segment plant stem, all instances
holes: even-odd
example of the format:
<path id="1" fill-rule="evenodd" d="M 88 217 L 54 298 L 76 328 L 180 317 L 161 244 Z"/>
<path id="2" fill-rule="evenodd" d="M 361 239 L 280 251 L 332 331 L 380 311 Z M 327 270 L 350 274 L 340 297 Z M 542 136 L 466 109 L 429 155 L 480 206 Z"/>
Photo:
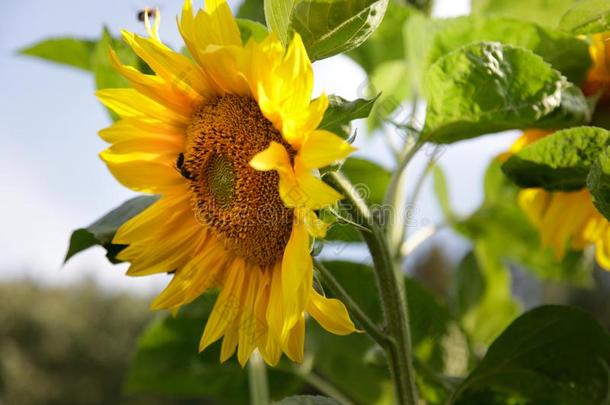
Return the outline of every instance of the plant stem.
<path id="1" fill-rule="evenodd" d="M 305 381 L 322 393 L 330 397 L 335 399 L 344 405 L 354 405 L 354 402 L 351 400 L 337 388 L 329 382 L 319 376 L 313 372 L 308 372 L 310 373 L 299 374 Z"/>
<path id="2" fill-rule="evenodd" d="M 347 292 L 343 288 L 334 277 L 328 268 L 318 261 L 316 261 L 314 265 L 319 271 L 322 277 L 324 284 L 330 289 L 332 293 L 344 303 L 357 324 L 357 326 L 363 329 L 370 335 L 372 339 L 382 347 L 386 346 L 388 341 L 388 337 L 364 312 Z"/>
<path id="3" fill-rule="evenodd" d="M 268 384 L 267 379 L 266 366 L 257 350 L 252 355 L 248 363 L 250 402 L 253 405 L 270 405 Z"/>
<path id="4" fill-rule="evenodd" d="M 402 275 L 397 269 L 395 263 L 389 250 L 385 232 L 375 219 L 362 199 L 355 191 L 348 179 L 338 172 L 332 172 L 324 179 L 332 186 L 339 190 L 345 196 L 348 203 L 346 207 L 352 215 L 352 220 L 370 231 L 361 231 L 372 257 L 384 312 L 386 330 L 389 336 L 387 343 L 384 347 L 387 355 L 390 369 L 395 388 L 397 403 L 401 405 L 417 405 L 417 397 L 412 359 L 410 330 L 408 320 L 408 313 L 405 295 L 401 291 L 399 284 L 403 285 Z"/>

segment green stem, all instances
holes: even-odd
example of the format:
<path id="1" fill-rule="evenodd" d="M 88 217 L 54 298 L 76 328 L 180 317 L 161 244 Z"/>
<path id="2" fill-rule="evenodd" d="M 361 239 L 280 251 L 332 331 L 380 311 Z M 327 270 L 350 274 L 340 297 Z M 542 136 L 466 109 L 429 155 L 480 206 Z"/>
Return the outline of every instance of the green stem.
<path id="1" fill-rule="evenodd" d="M 328 268 L 318 261 L 315 261 L 314 267 L 320 272 L 324 284 L 328 287 L 335 297 L 339 299 L 344 303 L 358 326 L 366 331 L 376 343 L 383 347 L 387 346 L 388 337 L 366 314 L 353 299 L 343 288 L 340 284 L 334 277 Z"/>
<path id="2" fill-rule="evenodd" d="M 250 397 L 252 405 L 269 405 L 270 401 L 266 370 L 266 366 L 259 353 L 256 350 L 252 355 L 248 363 L 249 385 Z"/>
<path id="3" fill-rule="evenodd" d="M 344 405 L 355 405 L 353 401 L 350 399 L 337 388 L 329 382 L 325 380 L 313 372 L 308 373 L 300 374 L 301 378 L 304 380 L 323 394 L 335 399 Z"/>
<path id="4" fill-rule="evenodd" d="M 412 361 L 411 342 L 406 299 L 399 286 L 403 284 L 402 277 L 395 265 L 389 250 L 385 232 L 375 219 L 362 199 L 355 191 L 348 179 L 338 172 L 331 172 L 324 178 L 329 184 L 339 190 L 345 196 L 348 203 L 347 207 L 355 222 L 369 230 L 360 232 L 365 241 L 372 257 L 384 312 L 386 330 L 389 338 L 384 348 L 387 354 L 390 370 L 395 387 L 397 403 L 401 405 L 417 405 L 417 396 L 415 384 L 415 378 Z"/>

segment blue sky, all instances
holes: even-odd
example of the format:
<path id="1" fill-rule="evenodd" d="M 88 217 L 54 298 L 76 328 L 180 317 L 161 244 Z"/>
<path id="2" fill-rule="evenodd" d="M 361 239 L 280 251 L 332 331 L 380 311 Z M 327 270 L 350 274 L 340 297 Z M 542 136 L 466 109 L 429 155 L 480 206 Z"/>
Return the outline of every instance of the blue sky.
<path id="1" fill-rule="evenodd" d="M 57 0 L 51 3 L 43 0 L 5 2 L 2 6 L 4 19 L 0 27 L 0 160 L 0 278 L 30 277 L 51 284 L 71 282 L 86 277 L 92 277 L 106 288 L 145 291 L 157 290 L 167 281 L 165 276 L 132 279 L 124 276 L 125 267 L 108 265 L 101 249 L 93 249 L 75 258 L 65 266 L 61 265 L 71 231 L 87 224 L 133 195 L 113 179 L 96 155 L 106 146 L 95 134 L 109 123 L 106 114 L 93 95 L 93 78 L 84 72 L 17 55 L 16 50 L 44 38 L 56 36 L 95 37 L 106 24 L 114 34 L 122 28 L 143 33 L 143 26 L 135 18 L 137 11 L 147 6 L 159 6 L 162 13 L 161 37 L 172 46 L 180 43 L 174 19 L 181 7 L 181 1 L 159 0 L 153 3 L 140 0 Z M 476 207 L 480 201 L 482 172 L 489 159 L 507 146 L 514 135 L 499 135 L 461 143 L 448 148 L 441 160 L 450 181 L 453 202 L 459 212 L 466 213 Z M 349 98 L 356 98 L 358 85 L 366 78 L 360 68 L 345 57 L 336 57 L 315 63 L 316 92 L 323 90 Z M 439 213 L 431 193 L 430 183 L 426 185 L 415 220 L 421 224 L 438 220 Z M 467 12 L 469 2 L 465 0 L 440 0 L 434 10 L 437 15 L 459 15 Z M 388 156 L 379 142 L 367 142 L 363 136 L 356 142 L 364 154 L 389 166 Z M 423 160 L 417 159 L 414 166 L 420 168 Z M 239 1 L 229 1 L 234 9 Z"/>

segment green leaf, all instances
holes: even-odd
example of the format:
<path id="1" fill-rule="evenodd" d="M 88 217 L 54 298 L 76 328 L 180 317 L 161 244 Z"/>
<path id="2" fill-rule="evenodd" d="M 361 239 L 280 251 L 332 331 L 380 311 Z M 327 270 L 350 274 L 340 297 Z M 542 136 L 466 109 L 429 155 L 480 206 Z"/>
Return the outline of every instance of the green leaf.
<path id="1" fill-rule="evenodd" d="M 465 46 L 442 57 L 431 66 L 426 74 L 425 87 L 428 102 L 424 135 L 433 142 L 448 143 L 489 133 L 518 128 L 553 128 L 577 125 L 588 120 L 590 116 L 589 107 L 581 91 L 570 83 L 540 57 L 526 49 L 494 43 L 479 43 Z"/>
<path id="2" fill-rule="evenodd" d="M 559 24 L 559 28 L 563 29 L 577 35 L 604 32 L 610 29 L 610 0 L 581 0 L 568 10 L 563 16 Z"/>
<path id="3" fill-rule="evenodd" d="M 465 404 L 482 403 L 491 405 L 512 403 L 529 404 L 559 404 L 582 405 L 607 403 L 610 378 L 610 337 L 607 331 L 588 314 L 575 308 L 556 306 L 543 306 L 530 311 L 515 320 L 491 346 L 483 360 L 458 389 L 453 398 L 453 404 Z"/>
<path id="4" fill-rule="evenodd" d="M 555 27 L 560 19 L 569 8 L 579 0 L 471 0 L 472 14 L 478 14 L 499 15 L 537 23 L 550 27 Z"/>
<path id="5" fill-rule="evenodd" d="M 483 241 L 490 252 L 504 262 L 518 265 L 533 273 L 541 279 L 568 282 L 579 285 L 585 285 L 590 281 L 592 266 L 580 252 L 569 251 L 561 262 L 556 259 L 551 249 L 542 249 L 539 232 L 531 223 L 517 203 L 518 188 L 502 173 L 499 162 L 493 161 L 487 170 L 484 183 L 484 203 L 476 212 L 466 219 L 456 219 L 453 225 L 457 231 L 474 242 Z M 470 283 L 476 285 L 476 280 L 472 280 L 463 284 L 464 288 L 470 288 Z"/>
<path id="6" fill-rule="evenodd" d="M 425 66 L 429 66 L 443 56 L 463 46 L 474 42 L 491 41 L 496 41 L 506 45 L 522 47 L 530 50 L 541 57 L 554 68 L 562 73 L 573 83 L 580 84 L 585 78 L 591 62 L 586 39 L 579 38 L 567 33 L 542 27 L 534 23 L 519 21 L 507 18 L 497 17 L 469 16 L 459 18 L 443 20 L 436 23 L 440 28 L 431 36 L 429 49 L 425 57 Z"/>
<path id="7" fill-rule="evenodd" d="M 264 0 L 264 12 L 267 25 L 271 31 L 276 33 L 283 44 L 287 45 L 290 39 L 289 34 L 290 17 L 295 6 L 300 0 Z"/>
<path id="8" fill-rule="evenodd" d="M 257 22 L 248 19 L 244 19 L 238 18 L 237 23 L 240 30 L 241 39 L 244 44 L 251 38 L 258 42 L 260 42 L 266 38 L 268 34 L 267 28 L 263 25 Z"/>
<path id="9" fill-rule="evenodd" d="M 177 316 L 166 315 L 158 318 L 142 334 L 126 380 L 126 389 L 128 393 L 137 393 L 160 394 L 186 398 L 201 397 L 212 399 L 219 404 L 244 404 L 249 402 L 248 391 L 248 373 L 233 358 L 222 364 L 219 360 L 220 354 L 220 343 L 215 343 L 200 354 L 197 350 L 203 329 L 215 301 L 216 293 L 207 293 L 195 302 L 181 309 Z M 273 399 L 279 399 L 291 394 L 299 392 L 302 384 L 295 376 L 270 367 L 268 371 L 270 393 Z"/>
<path id="10" fill-rule="evenodd" d="M 284 2 L 284 6 L 276 6 L 277 12 L 266 13 L 267 17 L 271 16 L 274 20 L 277 16 L 286 17 L 285 8 L 293 3 L 294 7 L 290 13 L 289 18 L 288 30 L 285 34 L 280 31 L 280 39 L 288 39 L 296 32 L 301 35 L 309 56 L 312 61 L 326 58 L 355 48 L 362 44 L 376 29 L 382 22 L 389 0 L 298 0 L 294 2 L 282 0 L 270 1 L 265 1 L 276 4 Z M 277 28 L 271 23 L 272 30 L 283 29 L 285 25 L 285 19 L 279 24 L 275 23 Z"/>
<path id="11" fill-rule="evenodd" d="M 525 147 L 520 151 L 509 158 L 502 167 L 504 173 L 520 187 L 540 187 L 549 190 L 571 191 L 585 188 L 587 176 L 591 167 L 599 155 L 610 143 L 610 132 L 602 128 L 590 127 L 576 127 L 555 132 Z"/>
<path id="12" fill-rule="evenodd" d="M 300 396 L 294 396 L 286 398 L 274 404 L 278 405 L 340 405 L 341 403 L 331 398 L 321 396 L 304 395 Z"/>
<path id="13" fill-rule="evenodd" d="M 411 97 L 412 83 L 411 74 L 409 66 L 404 60 L 397 60 L 382 63 L 377 66 L 374 71 L 369 77 L 370 82 L 368 90 L 378 95 L 378 99 L 372 110 L 368 120 L 368 125 L 370 133 L 381 124 L 381 122 L 395 112 L 400 112 L 401 104 L 403 101 Z"/>
<path id="14" fill-rule="evenodd" d="M 355 61 L 370 75 L 375 70 L 377 66 L 390 61 L 405 61 L 405 49 L 403 33 L 403 25 L 411 16 L 420 14 L 414 7 L 396 2 L 390 1 L 384 18 L 377 30 L 360 46 L 348 52 L 347 55 Z"/>
<path id="15" fill-rule="evenodd" d="M 587 186 L 591 193 L 594 204 L 598 210 L 606 219 L 610 219 L 610 155 L 607 147 L 599 156 L 597 161 L 594 162 L 587 178 Z"/>
<path id="16" fill-rule="evenodd" d="M 122 88 L 129 87 L 129 82 L 111 65 L 109 51 L 112 48 L 117 54 L 122 63 L 128 65 L 133 66 L 144 72 L 150 71 L 148 67 L 131 49 L 128 45 L 123 42 L 112 37 L 107 27 L 104 27 L 101 36 L 94 49 L 91 58 L 91 69 L 94 75 L 97 89 L 114 88 Z M 119 119 L 118 114 L 107 108 L 109 114 L 113 121 Z"/>
<path id="17" fill-rule="evenodd" d="M 236 17 L 239 19 L 247 19 L 265 25 L 265 17 L 264 0 L 244 0 L 241 4 L 237 12 Z"/>
<path id="18" fill-rule="evenodd" d="M 347 139 L 351 136 L 351 121 L 357 119 L 365 118 L 369 116 L 377 97 L 370 99 L 357 99 L 352 101 L 348 101 L 336 95 L 329 95 L 329 105 L 319 126 L 320 129 L 324 129 L 334 133 Z"/>
<path id="19" fill-rule="evenodd" d="M 441 374 L 458 375 L 465 372 L 469 359 L 468 343 L 462 331 L 447 309 L 427 290 L 415 280 L 405 278 L 405 283 L 409 308 L 412 339 L 414 353 L 418 360 L 416 366 L 420 387 L 425 386 L 427 399 L 433 403 L 441 403 L 446 394 L 443 387 L 438 385 L 438 378 Z M 364 334 L 354 334 L 342 337 L 331 335 L 322 331 L 317 325 L 313 330 L 316 345 L 314 369 L 329 379 L 333 384 L 351 394 L 355 400 L 364 403 L 380 403 L 382 398 L 392 398 L 387 367 L 373 367 L 367 362 L 365 354 L 374 345 Z M 378 302 L 373 271 L 369 266 L 348 262 L 335 261 L 324 263 L 367 315 L 375 321 L 380 321 L 382 317 L 381 309 Z"/>
<path id="20" fill-rule="evenodd" d="M 109 51 L 111 47 L 117 54 L 123 63 L 131 66 L 138 67 L 138 58 L 128 46 L 121 41 L 114 39 L 111 35 L 108 29 L 104 27 L 102 34 L 95 47 L 92 57 L 92 62 L 91 67 L 95 77 L 96 85 L 96 89 L 113 88 L 118 88 L 129 87 L 129 82 L 112 67 L 110 62 Z"/>
<path id="21" fill-rule="evenodd" d="M 89 248 L 98 245 L 103 246 L 107 251 L 107 258 L 114 263 L 118 262 L 115 256 L 126 246 L 112 244 L 112 240 L 117 230 L 121 225 L 141 212 L 158 200 L 158 196 L 140 196 L 131 199 L 114 209 L 92 224 L 85 228 L 78 229 L 73 232 L 65 259 L 67 261 L 76 254 Z"/>
<path id="22" fill-rule="evenodd" d="M 94 49 L 96 42 L 92 40 L 80 39 L 66 37 L 62 38 L 54 38 L 45 40 L 26 48 L 19 50 L 20 54 L 37 57 L 49 61 L 74 67 L 85 70 L 91 70 L 91 55 Z"/>
<path id="23" fill-rule="evenodd" d="M 479 240 L 474 243 L 474 251 L 466 256 L 459 266 L 455 278 L 455 293 L 456 307 L 461 318 L 462 325 L 474 343 L 487 345 L 503 331 L 505 327 L 519 314 L 519 306 L 512 296 L 512 286 L 510 272 L 492 246 L 484 240 Z"/>

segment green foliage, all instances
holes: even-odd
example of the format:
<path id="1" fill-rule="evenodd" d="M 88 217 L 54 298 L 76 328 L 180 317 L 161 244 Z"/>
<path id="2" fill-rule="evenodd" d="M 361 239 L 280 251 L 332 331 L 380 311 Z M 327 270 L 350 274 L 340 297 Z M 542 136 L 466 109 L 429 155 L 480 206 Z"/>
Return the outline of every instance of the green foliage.
<path id="1" fill-rule="evenodd" d="M 247 19 L 265 26 L 265 21 L 264 0 L 244 0 L 241 4 L 235 16 L 239 19 Z"/>
<path id="2" fill-rule="evenodd" d="M 569 81 L 578 84 L 582 82 L 590 65 L 590 59 L 587 41 L 567 33 L 546 28 L 533 23 L 500 17 L 469 16 L 454 19 L 442 20 L 438 23 L 440 28 L 426 40 L 430 42 L 424 65 L 429 66 L 443 56 L 470 43 L 488 41 L 511 45 L 528 49 L 540 56 L 555 69 L 567 77 Z"/>
<path id="3" fill-rule="evenodd" d="M 568 10 L 563 16 L 559 24 L 559 27 L 574 34 L 589 34 L 608 31 L 610 28 L 610 1 L 606 0 L 581 0 Z"/>
<path id="4" fill-rule="evenodd" d="M 437 301 L 435 297 L 415 280 L 406 278 L 405 283 L 408 307 L 412 309 L 410 313 L 410 322 L 414 353 L 417 358 L 416 367 L 420 377 L 418 382 L 433 403 L 440 403 L 447 393 L 444 385 L 440 383 L 443 374 L 458 376 L 466 370 L 470 354 L 467 340 L 457 323 L 450 314 L 447 308 Z M 358 400 L 364 403 L 377 403 L 387 392 L 389 382 L 386 367 L 372 368 L 364 357 L 355 356 L 354 353 L 364 353 L 374 345 L 364 334 L 354 334 L 343 337 L 331 335 L 324 331 L 317 325 L 313 325 L 312 330 L 307 333 L 318 335 L 319 342 L 316 348 L 316 368 L 334 384 L 350 393 Z M 373 271 L 370 267 L 353 263 L 336 261 L 325 263 L 332 273 L 372 320 L 381 320 L 381 310 L 376 293 Z"/>
<path id="5" fill-rule="evenodd" d="M 424 135 L 433 142 L 448 143 L 502 130 L 531 127 L 542 128 L 571 126 L 587 121 L 590 117 L 589 107 L 580 90 L 571 84 L 539 56 L 526 49 L 494 43 L 482 43 L 468 45 L 446 55 L 434 63 L 427 72 L 425 82 L 425 92 L 428 102 Z"/>
<path id="6" fill-rule="evenodd" d="M 126 383 L 126 390 L 130 393 L 147 393 L 162 394 L 174 397 L 203 397 L 212 399 L 219 404 L 243 404 L 248 402 L 248 374 L 233 357 L 222 365 L 219 360 L 221 346 L 217 343 L 198 355 L 197 348 L 206 321 L 212 309 L 216 297 L 215 293 L 208 293 L 199 298 L 196 302 L 181 309 L 177 316 L 166 315 L 159 318 L 149 326 L 140 338 L 137 351 L 129 372 Z M 276 369 L 268 369 L 271 398 L 278 399 L 299 391 L 302 385 L 296 377 Z"/>
<path id="7" fill-rule="evenodd" d="M 270 30 L 276 33 L 284 45 L 288 44 L 290 39 L 289 34 L 290 19 L 293 9 L 299 0 L 264 0 L 264 9 L 265 19 Z"/>
<path id="8" fill-rule="evenodd" d="M 339 96 L 333 95 L 328 96 L 329 105 L 319 126 L 320 129 L 324 129 L 334 133 L 346 139 L 351 136 L 351 121 L 362 118 L 368 117 L 378 97 L 367 99 L 357 99 L 352 101 L 348 101 Z"/>
<path id="9" fill-rule="evenodd" d="M 359 46 L 371 35 L 381 22 L 387 7 L 388 0 L 325 0 L 321 1 L 309 0 L 265 0 L 265 14 L 267 22 L 272 31 L 276 32 L 283 43 L 287 44 L 292 36 L 296 32 L 300 34 L 306 47 L 311 60 L 318 60 L 351 50 Z"/>
<path id="10" fill-rule="evenodd" d="M 485 346 L 491 343 L 519 313 L 519 306 L 512 296 L 512 284 L 509 270 L 502 261 L 502 257 L 492 244 L 484 240 L 479 240 L 474 243 L 474 251 L 466 256 L 458 268 L 455 281 L 456 302 L 463 327 L 474 342 Z"/>
<path id="11" fill-rule="evenodd" d="M 535 22 L 550 27 L 555 27 L 561 18 L 568 9 L 580 0 L 471 0 L 472 10 L 472 14 L 481 14 L 498 15 L 510 17 L 525 21 Z"/>
<path id="12" fill-rule="evenodd" d="M 263 25 L 257 22 L 247 19 L 237 19 L 237 23 L 240 30 L 241 37 L 242 43 L 246 44 L 249 39 L 252 38 L 256 41 L 260 42 L 265 39 L 268 34 L 267 28 Z"/>
<path id="13" fill-rule="evenodd" d="M 327 397 L 317 396 L 304 395 L 302 396 L 294 396 L 286 398 L 276 403 L 276 405 L 340 405 L 340 402 L 333 399 Z"/>
<path id="14" fill-rule="evenodd" d="M 600 154 L 610 142 L 610 132 L 602 128 L 590 127 L 576 127 L 556 132 L 528 145 L 508 159 L 504 164 L 502 168 L 505 174 L 521 187 L 540 187 L 550 190 L 571 191 L 580 189 L 586 186 L 586 181 L 589 170 Z"/>
<path id="15" fill-rule="evenodd" d="M 370 76 L 379 66 L 385 62 L 405 61 L 405 47 L 403 35 L 403 26 L 408 19 L 420 13 L 411 6 L 394 1 L 389 1 L 384 19 L 376 31 L 359 47 L 346 53 L 363 68 Z"/>
<path id="16" fill-rule="evenodd" d="M 111 242 L 118 228 L 125 222 L 138 214 L 155 202 L 159 198 L 155 196 L 140 196 L 130 199 L 121 205 L 108 213 L 88 227 L 75 230 L 72 234 L 67 254 L 65 260 L 66 261 L 76 254 L 91 247 L 98 245 L 103 246 L 107 251 L 107 258 L 114 263 L 117 263 L 116 255 L 125 247 L 122 245 L 116 245 Z"/>
<path id="17" fill-rule="evenodd" d="M 93 40 L 79 39 L 67 37 L 55 38 L 44 40 L 31 46 L 18 50 L 21 54 L 35 57 L 61 64 L 70 66 L 85 70 L 91 70 L 92 65 L 91 60 L 91 55 L 96 45 L 96 41 Z"/>
<path id="18" fill-rule="evenodd" d="M 523 315 L 510 325 L 498 339 L 492 344 L 480 365 L 475 369 L 454 394 L 452 403 L 457 404 L 485 403 L 491 405 L 512 403 L 535 404 L 565 404 L 576 405 L 601 404 L 607 402 L 610 380 L 610 335 L 589 314 L 573 308 L 558 306 L 542 306 Z"/>
<path id="19" fill-rule="evenodd" d="M 7 404 L 49 405 L 77 404 L 177 404 L 170 399 L 127 397 L 122 392 L 122 385 L 138 336 L 150 318 L 146 300 L 120 293 L 104 294 L 90 284 L 74 284 L 59 288 L 46 288 L 27 282 L 8 282 L 0 285 L 0 294 L 4 299 L 0 311 L 0 403 Z M 191 404 L 183 401 L 182 405 Z"/>
<path id="20" fill-rule="evenodd" d="M 599 156 L 597 161 L 594 162 L 587 177 L 587 185 L 591 193 L 593 201 L 598 210 L 605 218 L 610 219 L 610 158 L 607 147 Z"/>
<path id="21" fill-rule="evenodd" d="M 369 115 L 368 124 L 370 132 L 380 125 L 385 119 L 400 108 L 402 101 L 411 97 L 413 82 L 409 64 L 402 60 L 395 60 L 381 63 L 377 66 L 369 77 L 369 91 L 379 94 L 378 99 Z"/>

